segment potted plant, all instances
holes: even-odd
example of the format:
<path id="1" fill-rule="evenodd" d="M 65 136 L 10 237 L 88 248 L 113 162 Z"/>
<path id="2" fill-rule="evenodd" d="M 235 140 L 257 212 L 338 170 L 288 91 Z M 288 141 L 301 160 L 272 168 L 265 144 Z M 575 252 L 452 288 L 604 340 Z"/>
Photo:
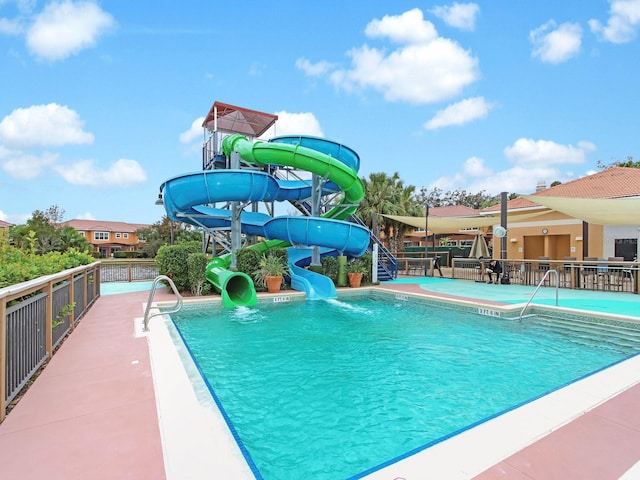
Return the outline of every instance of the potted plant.
<path id="1" fill-rule="evenodd" d="M 366 273 L 366 266 L 364 262 L 360 259 L 356 259 L 347 265 L 347 275 L 349 283 L 349 286 L 355 288 L 360 287 L 363 275 Z"/>
<path id="2" fill-rule="evenodd" d="M 257 281 L 266 287 L 269 293 L 277 293 L 280 289 L 282 285 L 284 275 L 288 273 L 287 259 L 277 255 L 270 254 L 268 255 L 263 255 L 260 260 L 259 267 L 253 274 Z"/>

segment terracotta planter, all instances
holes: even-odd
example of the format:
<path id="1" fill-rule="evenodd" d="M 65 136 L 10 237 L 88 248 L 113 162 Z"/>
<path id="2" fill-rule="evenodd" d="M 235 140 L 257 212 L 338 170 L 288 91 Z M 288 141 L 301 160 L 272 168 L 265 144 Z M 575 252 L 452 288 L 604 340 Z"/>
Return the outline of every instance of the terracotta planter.
<path id="1" fill-rule="evenodd" d="M 266 276 L 265 280 L 268 292 L 271 293 L 276 293 L 280 291 L 282 284 L 283 280 L 283 276 Z"/>
<path id="2" fill-rule="evenodd" d="M 363 274 L 361 273 L 355 273 L 351 272 L 347 274 L 350 287 L 355 288 L 360 287 L 362 279 Z"/>

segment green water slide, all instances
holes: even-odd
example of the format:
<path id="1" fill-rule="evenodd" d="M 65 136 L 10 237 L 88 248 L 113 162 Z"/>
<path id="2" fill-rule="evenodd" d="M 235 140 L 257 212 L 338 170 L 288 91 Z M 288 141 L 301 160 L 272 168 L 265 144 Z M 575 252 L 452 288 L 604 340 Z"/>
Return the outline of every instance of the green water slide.
<path id="1" fill-rule="evenodd" d="M 341 161 L 320 151 L 297 144 L 270 142 L 252 142 L 242 135 L 230 135 L 223 140 L 222 149 L 227 157 L 236 151 L 244 161 L 257 166 L 272 165 L 289 167 L 318 175 L 327 180 L 336 184 L 343 192 L 342 198 L 338 204 L 321 217 L 340 221 L 354 214 L 364 195 L 364 187 L 355 170 Z M 231 254 L 213 258 L 206 268 L 206 279 L 221 291 L 223 306 L 246 306 L 258 303 L 252 279 L 247 274 L 228 270 L 231 263 Z M 249 247 L 263 253 L 273 248 L 284 248 L 291 245 L 288 241 L 274 238 Z"/>

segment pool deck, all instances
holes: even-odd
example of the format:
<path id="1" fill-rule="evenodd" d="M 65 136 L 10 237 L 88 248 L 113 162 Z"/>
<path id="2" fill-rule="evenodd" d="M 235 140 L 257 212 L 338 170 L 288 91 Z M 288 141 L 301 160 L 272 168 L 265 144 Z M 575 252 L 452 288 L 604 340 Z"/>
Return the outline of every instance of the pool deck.
<path id="1" fill-rule="evenodd" d="M 215 456 L 232 457 L 238 453 L 216 448 L 205 462 L 209 467 L 201 468 L 187 449 L 180 450 L 178 437 L 171 433 L 185 427 L 182 422 L 167 426 L 166 411 L 159 400 L 166 388 L 153 374 L 166 356 L 154 357 L 148 345 L 151 340 L 138 332 L 149 292 L 134 292 L 100 297 L 51 360 L 33 384 L 0 426 L 0 466 L 3 478 L 41 479 L 150 479 L 243 478 L 248 473 L 216 470 Z M 591 398 L 586 406 L 566 405 L 567 399 L 561 397 L 565 422 L 553 412 L 538 419 L 534 410 L 529 411 L 529 422 L 540 423 L 546 430 L 544 435 L 517 437 L 526 429 L 516 417 L 501 416 L 469 432 L 502 423 L 503 435 L 491 438 L 491 443 L 503 444 L 503 449 L 475 448 L 473 436 L 464 434 L 430 448 L 441 471 L 438 477 L 426 472 L 419 454 L 373 473 L 367 479 L 416 480 L 428 478 L 488 480 L 499 479 L 527 480 L 616 479 L 632 480 L 640 477 L 640 372 L 637 361 L 613 377 L 605 375 L 584 384 Z M 425 290 L 414 284 L 396 284 L 380 287 L 403 294 L 424 295 Z M 601 387 L 596 381 L 607 384 L 611 393 L 603 399 L 592 393 Z M 178 399 L 173 408 L 187 418 L 192 410 Z M 155 301 L 172 301 L 173 295 L 158 290 Z M 446 454 L 438 445 L 453 445 Z M 180 391 L 180 384 L 173 384 L 173 390 Z M 482 302 L 489 306 L 497 302 Z"/>

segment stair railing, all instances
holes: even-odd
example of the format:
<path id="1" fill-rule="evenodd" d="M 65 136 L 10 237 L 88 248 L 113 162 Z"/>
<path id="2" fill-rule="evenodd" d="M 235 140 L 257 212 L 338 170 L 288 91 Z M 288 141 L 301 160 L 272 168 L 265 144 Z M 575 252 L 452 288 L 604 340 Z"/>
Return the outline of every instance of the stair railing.
<path id="1" fill-rule="evenodd" d="M 555 275 L 556 284 L 555 285 L 555 306 L 558 306 L 559 277 L 558 271 L 554 269 L 551 269 L 546 272 L 538 284 L 530 298 L 521 311 L 518 319 L 521 320 L 525 311 L 530 304 L 547 277 L 552 273 Z"/>
<path id="2" fill-rule="evenodd" d="M 183 303 L 183 299 L 171 278 L 164 275 L 159 275 L 154 279 L 145 310 L 143 329 L 145 332 L 149 330 L 148 325 L 149 319 L 154 316 L 166 314 L 170 314 L 178 312 L 182 307 Z M 168 282 L 177 298 L 177 302 L 171 309 L 154 313 L 150 313 L 151 308 L 156 291 L 157 283 L 163 280 Z"/>

